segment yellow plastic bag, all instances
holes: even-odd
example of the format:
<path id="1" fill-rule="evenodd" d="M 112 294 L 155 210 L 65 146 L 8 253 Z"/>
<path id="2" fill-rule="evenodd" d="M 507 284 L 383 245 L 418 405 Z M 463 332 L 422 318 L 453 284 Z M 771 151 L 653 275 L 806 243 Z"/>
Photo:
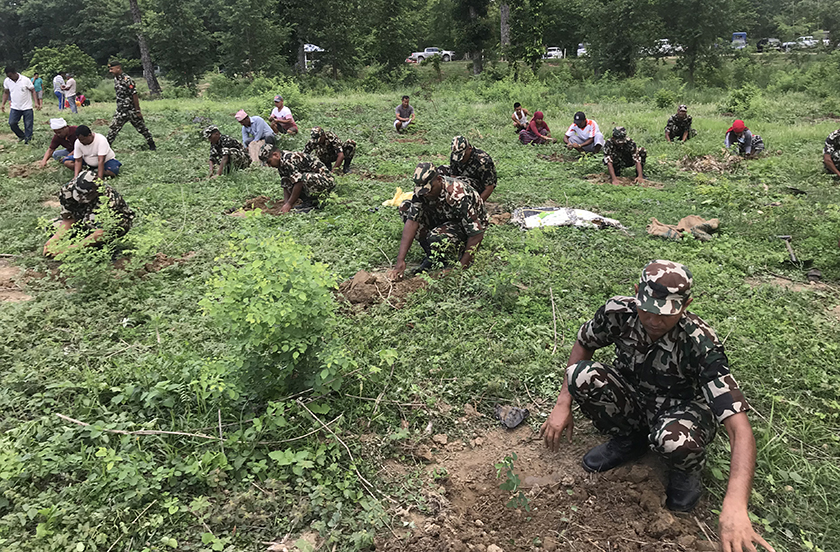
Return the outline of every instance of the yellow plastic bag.
<path id="1" fill-rule="evenodd" d="M 383 206 L 395 206 L 399 207 L 403 201 L 413 199 L 413 191 L 408 191 L 404 192 L 400 187 L 397 187 L 393 198 L 382 203 Z"/>

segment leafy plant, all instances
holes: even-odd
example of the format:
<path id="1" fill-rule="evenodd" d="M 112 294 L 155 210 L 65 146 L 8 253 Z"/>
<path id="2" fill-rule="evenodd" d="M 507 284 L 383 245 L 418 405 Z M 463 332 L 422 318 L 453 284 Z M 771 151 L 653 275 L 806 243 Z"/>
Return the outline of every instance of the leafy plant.
<path id="1" fill-rule="evenodd" d="M 514 463 L 518 458 L 515 452 L 510 455 L 505 457 L 503 461 L 495 464 L 497 472 L 497 479 L 504 477 L 505 481 L 500 485 L 500 489 L 516 494 L 506 503 L 506 507 L 515 509 L 520 508 L 530 511 L 529 499 L 525 495 L 519 488 L 521 483 L 519 476 L 513 471 L 514 467 Z"/>

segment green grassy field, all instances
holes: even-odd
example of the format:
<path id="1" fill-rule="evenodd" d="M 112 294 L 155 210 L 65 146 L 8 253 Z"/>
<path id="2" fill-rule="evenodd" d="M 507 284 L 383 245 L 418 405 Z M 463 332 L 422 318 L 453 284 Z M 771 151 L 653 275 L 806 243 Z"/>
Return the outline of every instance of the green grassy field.
<path id="1" fill-rule="evenodd" d="M 368 495 L 355 470 L 400 504 L 420 500 L 412 491 L 375 478 L 381 460 L 400 456 L 399 443 L 422 439 L 428 422 L 457 437 L 457 423 L 432 412 L 441 401 L 455 406 L 483 396 L 489 415 L 492 401 L 528 401 L 526 391 L 551 404 L 578 327 L 611 295 L 628 293 L 646 261 L 663 257 L 687 264 L 695 274 L 695 312 L 712 325 L 725 342 L 733 371 L 755 409 L 758 464 L 751 508 L 762 531 L 779 551 L 840 549 L 840 369 L 838 365 L 840 334 L 840 186 L 822 171 L 822 141 L 840 123 L 827 115 L 826 101 L 798 91 L 757 97 L 746 125 L 765 139 L 767 155 L 720 174 L 680 171 L 684 157 L 721 156 L 723 134 L 734 117 L 720 115 L 725 91 L 685 90 L 672 107 L 656 108 L 651 95 L 662 85 L 650 80 L 595 86 L 446 80 L 408 88 L 419 119 L 413 130 L 398 141 L 390 124 L 402 92 L 307 95 L 302 130 L 319 124 L 359 143 L 353 174 L 339 177 L 336 193 L 323 210 L 300 216 L 234 218 L 223 213 L 256 196 L 282 197 L 276 172 L 256 168 L 207 182 L 207 147 L 193 118 L 206 117 L 235 137 L 240 130 L 232 115 L 238 108 L 270 110 L 252 100 L 160 100 L 141 104 L 159 150 L 146 152 L 142 137 L 127 124 L 114 144 L 123 172 L 113 183 L 138 216 L 124 244 L 138 268 L 159 254 L 190 259 L 156 272 L 115 271 L 109 259 L 75 258 L 62 273 L 39 255 L 56 209 L 45 204 L 72 175 L 66 169 L 32 170 L 29 176 L 0 178 L 2 260 L 31 271 L 24 290 L 33 300 L 0 304 L 0 546 L 9 551 L 76 550 L 259 550 L 260 543 L 311 529 L 321 533 L 331 550 L 365 549 L 393 515 L 393 504 Z M 341 305 L 323 340 L 341 347 L 341 389 L 312 394 L 304 374 L 280 388 L 245 385 L 229 358 L 236 355 L 225 328 L 212 323 L 199 306 L 215 268 L 250 238 L 277 244 L 290 237 L 341 282 L 360 270 L 384 269 L 396 256 L 402 225 L 395 209 L 380 206 L 398 187 L 411 188 L 410 175 L 418 161 L 446 162 L 451 137 L 461 133 L 495 158 L 500 183 L 491 199 L 509 209 L 553 203 L 592 210 L 622 221 L 628 233 L 564 228 L 524 232 L 511 225 L 490 227 L 473 268 L 435 279 L 398 309 L 384 303 L 360 313 Z M 581 108 L 606 131 L 619 124 L 648 152 L 647 176 L 660 187 L 613 187 L 584 177 L 603 170 L 599 156 L 557 163 L 543 156 L 565 155 L 559 146 L 522 147 L 509 126 L 513 101 L 542 112 L 557 137 Z M 51 104 L 36 116 L 36 139 L 27 147 L 1 135 L 0 174 L 11 175 L 42 157 L 50 138 L 45 122 L 57 109 Z M 645 234 L 651 217 L 672 225 L 687 214 L 720 219 L 721 229 L 711 242 L 659 240 Z M 686 101 L 700 135 L 686 144 L 666 144 L 662 132 L 667 116 Z M 728 471 L 727 441 L 719 435 L 706 475 L 713 509 L 719 507 Z M 783 286 L 783 282 L 805 283 L 805 268 L 789 265 L 780 234 L 791 234 L 797 255 L 822 270 L 823 286 Z M 112 104 L 97 104 L 68 119 L 73 125 L 111 118 Z M 321 428 L 297 398 L 325 422 L 342 415 L 332 426 L 349 450 Z M 126 435 L 114 431 L 178 431 L 192 435 Z M 374 434 L 382 445 L 373 453 L 361 444 L 360 436 Z M 282 141 L 285 149 L 301 148 L 308 132 Z M 551 295 L 555 302 L 558 348 L 555 355 Z M 536 411 L 530 422 L 537 428 L 545 415 Z M 417 245 L 408 260 L 421 260 Z M 92 425 L 82 427 L 57 414 Z"/>

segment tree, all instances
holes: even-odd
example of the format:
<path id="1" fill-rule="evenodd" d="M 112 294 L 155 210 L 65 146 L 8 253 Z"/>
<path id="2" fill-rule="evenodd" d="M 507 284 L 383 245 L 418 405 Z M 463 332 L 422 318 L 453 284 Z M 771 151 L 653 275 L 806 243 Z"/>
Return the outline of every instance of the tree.
<path id="1" fill-rule="evenodd" d="M 483 69 L 483 56 L 486 45 L 491 43 L 491 28 L 487 16 L 489 0 L 457 0 L 453 14 L 458 31 L 456 37 L 457 43 L 456 47 L 461 51 L 468 52 L 473 62 L 473 75 L 479 75 Z"/>
<path id="2" fill-rule="evenodd" d="M 160 64 L 164 67 L 167 77 L 178 85 L 193 87 L 197 77 L 210 68 L 215 60 L 211 55 L 213 43 L 212 36 L 199 16 L 201 5 L 197 0 L 158 0 L 153 8 L 146 11 L 147 29 L 152 52 Z"/>
<path id="3" fill-rule="evenodd" d="M 544 41 L 548 46 L 554 46 L 562 48 L 569 52 L 575 52 L 578 44 L 585 41 L 585 33 L 586 27 L 583 0 L 546 0 L 544 11 L 545 26 Z"/>
<path id="4" fill-rule="evenodd" d="M 143 31 L 142 15 L 137 0 L 129 0 L 130 10 L 136 29 L 136 33 L 144 75 L 149 87 L 149 93 L 151 97 L 159 96 L 161 92 L 160 86 L 157 80 L 154 68 Z"/>
<path id="5" fill-rule="evenodd" d="M 61 48 L 37 48 L 32 52 L 29 66 L 32 71 L 40 73 L 45 80 L 49 80 L 59 72 L 69 72 L 75 75 L 80 91 L 95 87 L 100 81 L 103 70 L 101 66 L 97 65 L 93 58 L 80 49 L 77 45 L 72 44 Z"/>
<path id="6" fill-rule="evenodd" d="M 510 14 L 512 21 L 510 28 L 511 43 L 508 49 L 511 61 L 522 60 L 529 64 L 534 72 L 539 68 L 545 49 L 543 38 L 545 24 L 543 16 L 544 0 L 510 0 Z"/>
<path id="7" fill-rule="evenodd" d="M 278 0 L 240 0 L 235 2 L 220 2 L 216 4 L 221 30 L 216 34 L 220 44 L 220 60 L 230 76 L 238 73 L 253 76 L 256 72 L 278 73 L 285 65 L 279 46 L 287 41 L 290 33 L 289 27 L 280 22 Z"/>
<path id="8" fill-rule="evenodd" d="M 655 0 L 605 0 L 601 2 L 595 2 L 584 5 L 591 46 L 590 56 L 591 62 L 597 74 L 608 71 L 613 74 L 631 76 L 635 73 L 637 61 L 643 49 L 651 47 L 661 33 L 661 22 L 656 11 Z"/>
<path id="9" fill-rule="evenodd" d="M 392 69 L 404 64 L 404 60 L 415 47 L 423 47 L 415 44 L 420 18 L 421 9 L 417 0 L 381 0 L 367 5 L 371 8 L 369 14 L 365 19 L 372 24 L 369 44 L 374 53 L 373 60 L 383 65 L 388 69 Z M 440 45 L 445 48 L 448 46 Z"/>
<path id="10" fill-rule="evenodd" d="M 319 5 L 319 17 L 318 24 L 314 33 L 317 45 L 325 50 L 319 57 L 321 64 L 330 68 L 334 79 L 338 79 L 339 74 L 350 76 L 354 73 L 360 62 L 359 55 L 361 44 L 361 35 L 359 27 L 363 24 L 359 16 L 362 9 L 360 0 L 320 0 Z M 389 28 L 388 33 L 397 32 L 397 29 Z M 400 21 L 400 25 L 405 23 Z"/>

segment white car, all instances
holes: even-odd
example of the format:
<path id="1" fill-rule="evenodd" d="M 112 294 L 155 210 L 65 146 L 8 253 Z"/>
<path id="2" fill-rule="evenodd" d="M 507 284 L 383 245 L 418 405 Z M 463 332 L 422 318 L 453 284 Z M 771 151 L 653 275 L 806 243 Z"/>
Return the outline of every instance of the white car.
<path id="1" fill-rule="evenodd" d="M 563 59 L 563 54 L 562 50 L 558 47 L 548 47 L 545 53 L 542 57 L 544 59 Z"/>
<path id="2" fill-rule="evenodd" d="M 450 62 L 454 57 L 454 52 L 452 51 L 445 50 L 435 47 L 427 47 L 421 52 L 415 52 L 410 55 L 407 61 L 411 61 L 419 63 L 436 55 L 440 55 L 443 62 Z"/>
<path id="3" fill-rule="evenodd" d="M 576 53 L 577 57 L 584 57 L 588 55 L 587 48 L 588 44 L 583 43 L 579 43 Z"/>

